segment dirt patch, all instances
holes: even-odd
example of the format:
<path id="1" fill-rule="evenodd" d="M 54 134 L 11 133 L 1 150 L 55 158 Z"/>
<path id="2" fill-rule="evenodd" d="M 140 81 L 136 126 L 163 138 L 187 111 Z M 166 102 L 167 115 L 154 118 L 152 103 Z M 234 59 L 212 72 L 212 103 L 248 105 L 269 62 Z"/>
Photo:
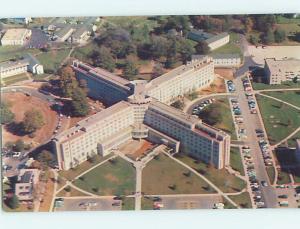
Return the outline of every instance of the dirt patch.
<path id="1" fill-rule="evenodd" d="M 199 90 L 198 93 L 200 95 L 206 95 L 218 93 L 225 93 L 226 91 L 225 80 L 223 78 L 216 76 L 215 77 L 213 81 L 210 85 Z"/>
<path id="2" fill-rule="evenodd" d="M 119 182 L 119 179 L 115 176 L 111 174 L 106 174 L 104 177 L 108 180 L 112 182 L 117 182 L 115 183 Z"/>
<path id="3" fill-rule="evenodd" d="M 154 147 L 154 144 L 146 140 L 129 140 L 131 141 L 127 142 L 120 147 L 120 151 L 124 153 L 127 156 L 132 159 L 135 160 L 141 156 L 147 151 Z"/>
<path id="4" fill-rule="evenodd" d="M 233 75 L 233 71 L 232 69 L 224 68 L 219 68 L 214 70 L 215 74 L 219 75 L 219 76 L 228 80 L 232 80 L 234 79 Z"/>
<path id="5" fill-rule="evenodd" d="M 42 128 L 37 131 L 34 138 L 31 138 L 26 135 L 24 136 L 19 136 L 7 131 L 6 126 L 2 127 L 2 140 L 4 144 L 9 141 L 16 141 L 19 139 L 21 139 L 28 144 L 32 143 L 33 146 L 36 146 L 42 143 L 51 138 L 52 134 L 55 129 L 58 119 L 56 112 L 52 110 L 49 106 L 49 104 L 38 98 L 31 96 L 27 96 L 22 93 L 6 93 L 2 95 L 2 100 L 11 104 L 11 111 L 15 114 L 15 118 L 16 122 L 20 122 L 23 120 L 25 112 L 33 109 L 37 109 L 42 113 L 45 124 Z"/>
<path id="6" fill-rule="evenodd" d="M 51 174 L 46 184 L 45 189 L 45 193 L 43 195 L 43 200 L 40 205 L 39 211 L 42 212 L 48 212 L 50 209 L 53 196 L 54 188 L 53 174 L 51 171 Z"/>

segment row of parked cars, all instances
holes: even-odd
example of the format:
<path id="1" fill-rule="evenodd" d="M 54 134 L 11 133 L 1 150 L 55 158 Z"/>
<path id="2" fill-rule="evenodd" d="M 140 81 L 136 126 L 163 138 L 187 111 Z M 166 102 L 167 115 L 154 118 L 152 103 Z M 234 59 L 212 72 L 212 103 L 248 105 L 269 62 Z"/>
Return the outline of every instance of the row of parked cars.
<path id="1" fill-rule="evenodd" d="M 257 179 L 255 170 L 254 165 L 253 159 L 251 155 L 251 151 L 249 147 L 250 146 L 243 146 L 242 148 L 242 152 L 246 167 L 247 174 L 249 178 L 250 186 L 251 189 L 254 197 L 254 203 L 256 204 L 257 208 L 264 208 L 265 206 L 260 188 L 260 186 Z M 264 183 L 260 184 L 263 185 L 263 184 Z"/>
<path id="2" fill-rule="evenodd" d="M 192 113 L 194 115 L 199 115 L 202 110 L 206 107 L 211 104 L 216 100 L 214 99 L 209 99 L 207 100 L 206 100 L 197 105 L 197 106 L 193 108 Z"/>
<path id="3" fill-rule="evenodd" d="M 238 134 L 240 138 L 245 138 L 247 137 L 246 132 L 246 130 L 243 125 L 244 121 L 242 116 L 241 114 L 241 110 L 238 103 L 237 99 L 234 98 L 230 99 L 230 100 L 232 107 L 233 110 L 232 111 L 234 115 L 234 121 L 236 125 L 238 130 Z"/>
<path id="4" fill-rule="evenodd" d="M 257 105 L 253 96 L 252 89 L 249 79 L 246 77 L 242 79 L 245 92 L 246 98 L 247 96 L 248 104 L 249 108 L 252 114 L 256 114 L 257 113 L 256 106 Z"/>
<path id="5" fill-rule="evenodd" d="M 235 86 L 232 80 L 229 80 L 225 83 L 227 83 L 227 87 L 229 92 L 234 92 L 236 90 L 235 87 Z"/>
<path id="6" fill-rule="evenodd" d="M 265 165 L 268 166 L 272 166 L 273 164 L 273 162 L 272 157 L 270 153 L 269 146 L 265 139 L 262 137 L 258 142 L 261 150 Z M 262 130 L 256 129 L 257 136 L 258 135 L 262 136 L 264 135 Z"/>

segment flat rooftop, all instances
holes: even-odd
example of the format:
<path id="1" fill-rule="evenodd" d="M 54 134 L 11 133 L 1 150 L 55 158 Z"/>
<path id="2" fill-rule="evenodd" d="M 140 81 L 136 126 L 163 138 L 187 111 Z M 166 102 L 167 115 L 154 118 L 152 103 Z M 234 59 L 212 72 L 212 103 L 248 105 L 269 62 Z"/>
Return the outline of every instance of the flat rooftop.
<path id="1" fill-rule="evenodd" d="M 22 40 L 26 37 L 25 36 L 29 30 L 27 29 L 19 28 L 17 29 L 8 29 L 2 38 L 2 40 Z"/>
<path id="2" fill-rule="evenodd" d="M 288 59 L 278 60 L 274 58 L 266 58 L 265 61 L 272 74 L 281 74 L 289 72 L 298 72 L 300 75 L 300 60 L 298 59 Z"/>

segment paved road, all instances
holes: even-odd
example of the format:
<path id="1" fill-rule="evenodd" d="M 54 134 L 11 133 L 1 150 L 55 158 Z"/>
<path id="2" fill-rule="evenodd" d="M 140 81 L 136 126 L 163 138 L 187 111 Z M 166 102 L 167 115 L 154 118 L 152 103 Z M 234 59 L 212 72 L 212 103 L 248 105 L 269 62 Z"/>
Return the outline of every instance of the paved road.
<path id="1" fill-rule="evenodd" d="M 259 181 L 266 180 L 264 181 L 269 181 L 268 175 L 267 174 L 266 169 L 260 148 L 258 142 L 256 135 L 255 129 L 264 129 L 263 125 L 260 120 L 258 114 L 251 114 L 248 106 L 248 102 L 244 92 L 243 84 L 242 83 L 241 76 L 240 76 L 236 78 L 235 77 L 234 82 L 236 86 L 237 93 L 239 94 L 238 100 L 242 113 L 243 117 L 246 121 L 244 124 L 246 130 L 247 136 L 247 143 L 251 150 L 254 162 L 256 174 Z M 262 191 L 266 206 L 266 207 L 271 208 L 276 207 L 276 194 L 274 188 L 270 185 L 270 181 L 269 186 L 267 187 L 262 187 Z"/>

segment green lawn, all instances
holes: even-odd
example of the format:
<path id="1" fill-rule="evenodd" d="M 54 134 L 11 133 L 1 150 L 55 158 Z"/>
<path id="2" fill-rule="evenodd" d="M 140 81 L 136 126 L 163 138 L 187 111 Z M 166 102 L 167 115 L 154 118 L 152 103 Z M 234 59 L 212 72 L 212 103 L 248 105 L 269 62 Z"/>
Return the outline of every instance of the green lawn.
<path id="1" fill-rule="evenodd" d="M 99 49 L 98 45 L 93 42 L 88 43 L 87 45 L 80 47 L 75 48 L 75 49 L 71 56 L 75 58 L 86 62 L 87 60 L 88 62 L 88 56 L 93 52 L 91 51 Z"/>
<path id="2" fill-rule="evenodd" d="M 66 48 L 67 49 L 53 50 L 42 53 L 36 56 L 36 57 L 44 67 L 45 72 L 50 71 L 56 71 L 60 66 L 60 65 L 65 58 L 66 58 L 70 51 L 70 49 Z"/>
<path id="3" fill-rule="evenodd" d="M 243 180 L 229 173 L 227 170 L 223 169 L 215 169 L 214 167 L 206 165 L 205 163 L 196 160 L 188 156 L 184 155 L 177 155 L 178 159 L 196 170 L 208 179 L 218 187 L 224 192 L 238 192 L 242 190 L 246 187 L 246 182 Z"/>
<path id="4" fill-rule="evenodd" d="M 284 184 L 288 184 L 292 182 L 291 181 L 288 173 L 284 171 L 278 171 L 278 175 L 277 182 L 278 185 Z"/>
<path id="5" fill-rule="evenodd" d="M 290 134 L 297 128 L 300 126 L 300 111 L 297 110 L 287 105 L 272 99 L 258 95 L 256 96 L 258 103 L 266 129 L 270 143 L 275 144 L 286 137 Z"/>
<path id="6" fill-rule="evenodd" d="M 275 168 L 273 166 L 270 166 L 266 167 L 266 169 L 268 176 L 270 180 L 270 183 L 273 184 L 275 179 Z"/>
<path id="7" fill-rule="evenodd" d="M 294 147 L 292 148 L 296 147 L 296 139 L 300 139 L 300 131 L 297 132 L 297 133 L 293 135 L 290 139 L 287 140 L 288 146 L 289 147 Z"/>
<path id="8" fill-rule="evenodd" d="M 248 192 L 244 192 L 238 195 L 232 195 L 228 196 L 228 197 L 242 208 L 252 208 L 252 205 L 249 193 Z"/>
<path id="9" fill-rule="evenodd" d="M 29 79 L 26 73 L 21 73 L 23 74 L 17 74 L 19 75 L 12 76 L 2 79 L 3 84 L 7 86 L 12 84 L 26 80 L 28 80 Z"/>
<path id="10" fill-rule="evenodd" d="M 231 147 L 230 154 L 230 165 L 232 168 L 233 169 L 237 171 L 243 176 L 245 175 L 244 171 L 244 167 L 242 161 L 241 154 L 239 148 L 235 147 Z"/>
<path id="11" fill-rule="evenodd" d="M 145 194 L 188 194 L 213 193 L 214 191 L 206 182 L 175 161 L 164 154 L 160 154 L 158 158 L 151 160 L 143 170 L 142 177 L 142 189 Z"/>
<path id="12" fill-rule="evenodd" d="M 141 209 L 144 210 L 153 210 L 153 203 L 154 203 L 151 197 L 142 197 L 141 205 Z"/>
<path id="13" fill-rule="evenodd" d="M 297 18 L 288 18 L 281 15 L 276 15 L 276 20 L 278 24 L 287 24 L 294 23 L 298 24 L 300 23 L 300 19 L 299 17 Z"/>
<path id="14" fill-rule="evenodd" d="M 291 104 L 299 107 L 300 109 L 300 90 L 295 90 L 297 91 L 280 91 L 264 92 L 262 93 L 273 97 L 274 97 L 283 101 L 287 102 Z"/>
<path id="15" fill-rule="evenodd" d="M 126 196 L 122 202 L 122 210 L 134 210 L 135 208 L 135 198 L 127 197 Z"/>
<path id="16" fill-rule="evenodd" d="M 60 191 L 56 196 L 61 197 L 72 196 L 70 197 L 79 196 L 88 196 L 87 194 L 83 193 L 76 189 L 69 186 L 67 186 L 67 187 Z"/>
<path id="17" fill-rule="evenodd" d="M 200 118 L 205 122 L 230 134 L 232 139 L 235 140 L 237 139 L 236 133 L 232 116 L 228 99 L 224 98 L 225 99 L 217 99 L 213 104 L 213 109 L 210 108 L 211 105 L 207 106 L 199 115 L 199 119 Z M 219 120 L 214 121 L 213 123 L 209 121 L 211 117 L 210 114 L 215 112 L 219 112 Z"/>
<path id="18" fill-rule="evenodd" d="M 39 53 L 41 51 L 37 49 L 27 49 L 22 46 L 0 46 L 0 62 L 1 62 L 16 58 L 19 58 L 28 53 L 35 54 Z"/>
<path id="19" fill-rule="evenodd" d="M 121 158 L 117 158 L 113 160 L 115 162 L 107 162 L 97 167 L 86 174 L 82 176 L 78 179 L 74 181 L 74 184 L 80 188 L 89 192 L 100 195 L 130 195 L 135 189 L 135 170 L 133 166 Z"/>
<path id="20" fill-rule="evenodd" d="M 238 207 L 236 207 L 229 202 L 228 200 L 223 197 L 224 210 L 225 209 L 235 209 Z"/>
<path id="21" fill-rule="evenodd" d="M 253 89 L 256 90 L 273 89 L 277 89 L 294 88 L 300 88 L 300 82 L 294 83 L 291 81 L 285 81 L 280 84 L 276 85 L 272 85 L 264 83 L 262 83 L 252 82 Z"/>
<path id="22" fill-rule="evenodd" d="M 59 172 L 59 175 L 68 180 L 71 181 L 77 176 L 94 166 L 105 160 L 110 157 L 112 156 L 110 155 L 106 155 L 108 156 L 103 157 L 99 155 L 96 155 L 95 157 L 95 161 L 91 162 L 90 161 L 86 161 L 82 163 L 76 167 L 72 169 L 65 171 L 63 171 L 63 170 Z"/>
<path id="23" fill-rule="evenodd" d="M 241 50 L 238 44 L 236 43 L 239 39 L 239 35 L 235 33 L 230 33 L 230 42 L 227 44 L 219 48 L 212 51 L 211 53 L 214 54 L 230 54 L 235 53 L 240 55 L 241 57 L 242 55 Z"/>

